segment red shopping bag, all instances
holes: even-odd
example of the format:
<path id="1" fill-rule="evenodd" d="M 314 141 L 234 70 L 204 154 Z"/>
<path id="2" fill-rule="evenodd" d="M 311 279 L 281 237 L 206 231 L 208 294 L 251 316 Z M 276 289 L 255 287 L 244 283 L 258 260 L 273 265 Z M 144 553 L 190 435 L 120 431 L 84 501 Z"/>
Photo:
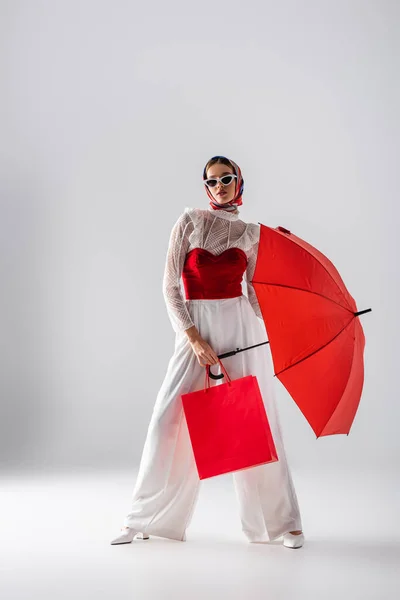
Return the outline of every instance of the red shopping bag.
<path id="1" fill-rule="evenodd" d="M 181 398 L 200 480 L 229 472 L 241 470 L 262 464 L 279 461 L 256 376 L 251 375 L 231 380 L 220 359 L 219 360 L 228 382 L 210 387 L 209 365 L 206 365 L 205 389 L 183 394 Z"/>

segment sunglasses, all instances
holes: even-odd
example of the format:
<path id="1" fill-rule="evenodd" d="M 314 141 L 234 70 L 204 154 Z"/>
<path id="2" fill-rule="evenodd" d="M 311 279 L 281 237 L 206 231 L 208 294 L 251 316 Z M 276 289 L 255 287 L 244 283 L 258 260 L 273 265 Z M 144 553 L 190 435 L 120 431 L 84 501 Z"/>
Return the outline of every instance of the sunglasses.
<path id="1" fill-rule="evenodd" d="M 237 176 L 233 174 L 228 174 L 230 175 L 225 175 L 220 178 L 218 177 L 211 178 L 209 179 L 203 180 L 203 183 L 209 187 L 210 188 L 215 187 L 219 181 L 225 186 L 228 186 Z"/>

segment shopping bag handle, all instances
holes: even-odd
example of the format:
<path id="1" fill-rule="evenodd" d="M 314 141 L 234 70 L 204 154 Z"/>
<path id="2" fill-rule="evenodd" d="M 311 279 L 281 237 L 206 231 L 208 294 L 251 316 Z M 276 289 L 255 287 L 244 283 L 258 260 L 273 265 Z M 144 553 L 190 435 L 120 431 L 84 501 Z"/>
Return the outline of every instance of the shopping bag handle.
<path id="1" fill-rule="evenodd" d="M 210 387 L 210 375 L 209 377 L 210 369 L 210 365 L 208 364 L 206 365 L 205 382 L 205 390 L 209 389 Z M 219 357 L 217 357 L 220 365 L 227 379 L 227 382 L 230 386 L 231 382 L 231 379 L 225 368 L 225 367 Z"/>

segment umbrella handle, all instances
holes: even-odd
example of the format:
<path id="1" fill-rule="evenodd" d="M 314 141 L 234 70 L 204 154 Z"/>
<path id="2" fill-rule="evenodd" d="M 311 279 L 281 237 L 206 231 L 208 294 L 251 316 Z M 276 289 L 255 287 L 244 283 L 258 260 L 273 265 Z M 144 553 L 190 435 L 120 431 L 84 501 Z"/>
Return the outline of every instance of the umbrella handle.
<path id="1" fill-rule="evenodd" d="M 243 349 L 237 348 L 236 349 L 236 350 L 231 351 L 217 355 L 218 360 L 219 359 L 224 358 L 235 355 L 236 353 L 248 350 L 265 344 L 269 344 L 269 340 L 261 343 L 253 345 Z M 220 379 L 224 377 L 223 373 L 218 374 L 214 374 L 212 373 L 210 367 L 209 370 L 209 377 L 215 380 L 216 380 Z"/>
<path id="2" fill-rule="evenodd" d="M 224 375 L 223 373 L 217 374 L 213 374 L 210 369 L 210 365 L 207 365 L 208 369 L 208 371 L 209 377 L 215 380 L 216 380 L 220 379 L 224 377 Z"/>
<path id="3" fill-rule="evenodd" d="M 224 374 L 217 375 L 214 375 L 213 378 L 215 379 L 223 377 L 225 373 L 226 377 L 227 375 L 228 383 L 232 382 L 231 381 L 231 379 L 224 366 L 221 360 L 219 360 L 219 364 L 220 364 L 222 370 L 224 371 Z M 207 364 L 206 367 L 205 383 L 205 387 L 206 389 L 210 387 L 209 383 L 210 369 L 210 365 Z"/>
<path id="4" fill-rule="evenodd" d="M 215 374 L 211 372 L 211 366 L 209 365 L 205 365 L 208 369 L 208 374 L 210 378 L 216 380 L 221 379 L 224 377 L 224 373 L 222 372 L 219 374 Z M 241 349 L 237 348 L 236 350 L 231 351 L 217 355 L 218 360 L 219 359 L 224 358 L 235 355 Z M 222 365 L 221 361 L 219 361 L 221 364 Z"/>

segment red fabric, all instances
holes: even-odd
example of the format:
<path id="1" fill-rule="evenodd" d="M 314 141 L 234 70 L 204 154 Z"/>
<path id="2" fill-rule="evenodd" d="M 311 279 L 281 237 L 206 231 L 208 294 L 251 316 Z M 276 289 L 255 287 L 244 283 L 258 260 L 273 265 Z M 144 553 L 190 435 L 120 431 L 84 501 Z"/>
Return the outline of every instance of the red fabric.
<path id="1" fill-rule="evenodd" d="M 285 386 L 313 429 L 317 437 L 349 432 L 359 404 L 364 380 L 363 354 L 365 343 L 365 338 L 359 318 L 353 315 L 357 310 L 356 303 L 346 288 L 337 270 L 327 257 L 303 240 L 283 228 L 273 229 L 261 224 L 260 237 L 257 261 L 252 281 L 258 299 L 268 335 L 276 375 Z"/>
<path id="2" fill-rule="evenodd" d="M 219 362 L 226 376 L 226 383 L 209 386 L 209 365 L 206 366 L 206 385 L 205 389 L 183 394 L 181 399 L 200 480 L 222 474 L 276 461 L 278 458 L 257 379 L 251 375 L 239 379 L 231 380 L 220 360 Z"/>
<path id="3" fill-rule="evenodd" d="M 182 276 L 185 293 L 187 299 L 215 299 L 236 297 L 242 295 L 242 290 L 241 283 L 247 264 L 247 254 L 241 249 L 233 247 L 228 249 L 217 255 L 212 254 L 211 252 L 202 248 L 195 248 L 187 253 L 182 273 Z"/>

